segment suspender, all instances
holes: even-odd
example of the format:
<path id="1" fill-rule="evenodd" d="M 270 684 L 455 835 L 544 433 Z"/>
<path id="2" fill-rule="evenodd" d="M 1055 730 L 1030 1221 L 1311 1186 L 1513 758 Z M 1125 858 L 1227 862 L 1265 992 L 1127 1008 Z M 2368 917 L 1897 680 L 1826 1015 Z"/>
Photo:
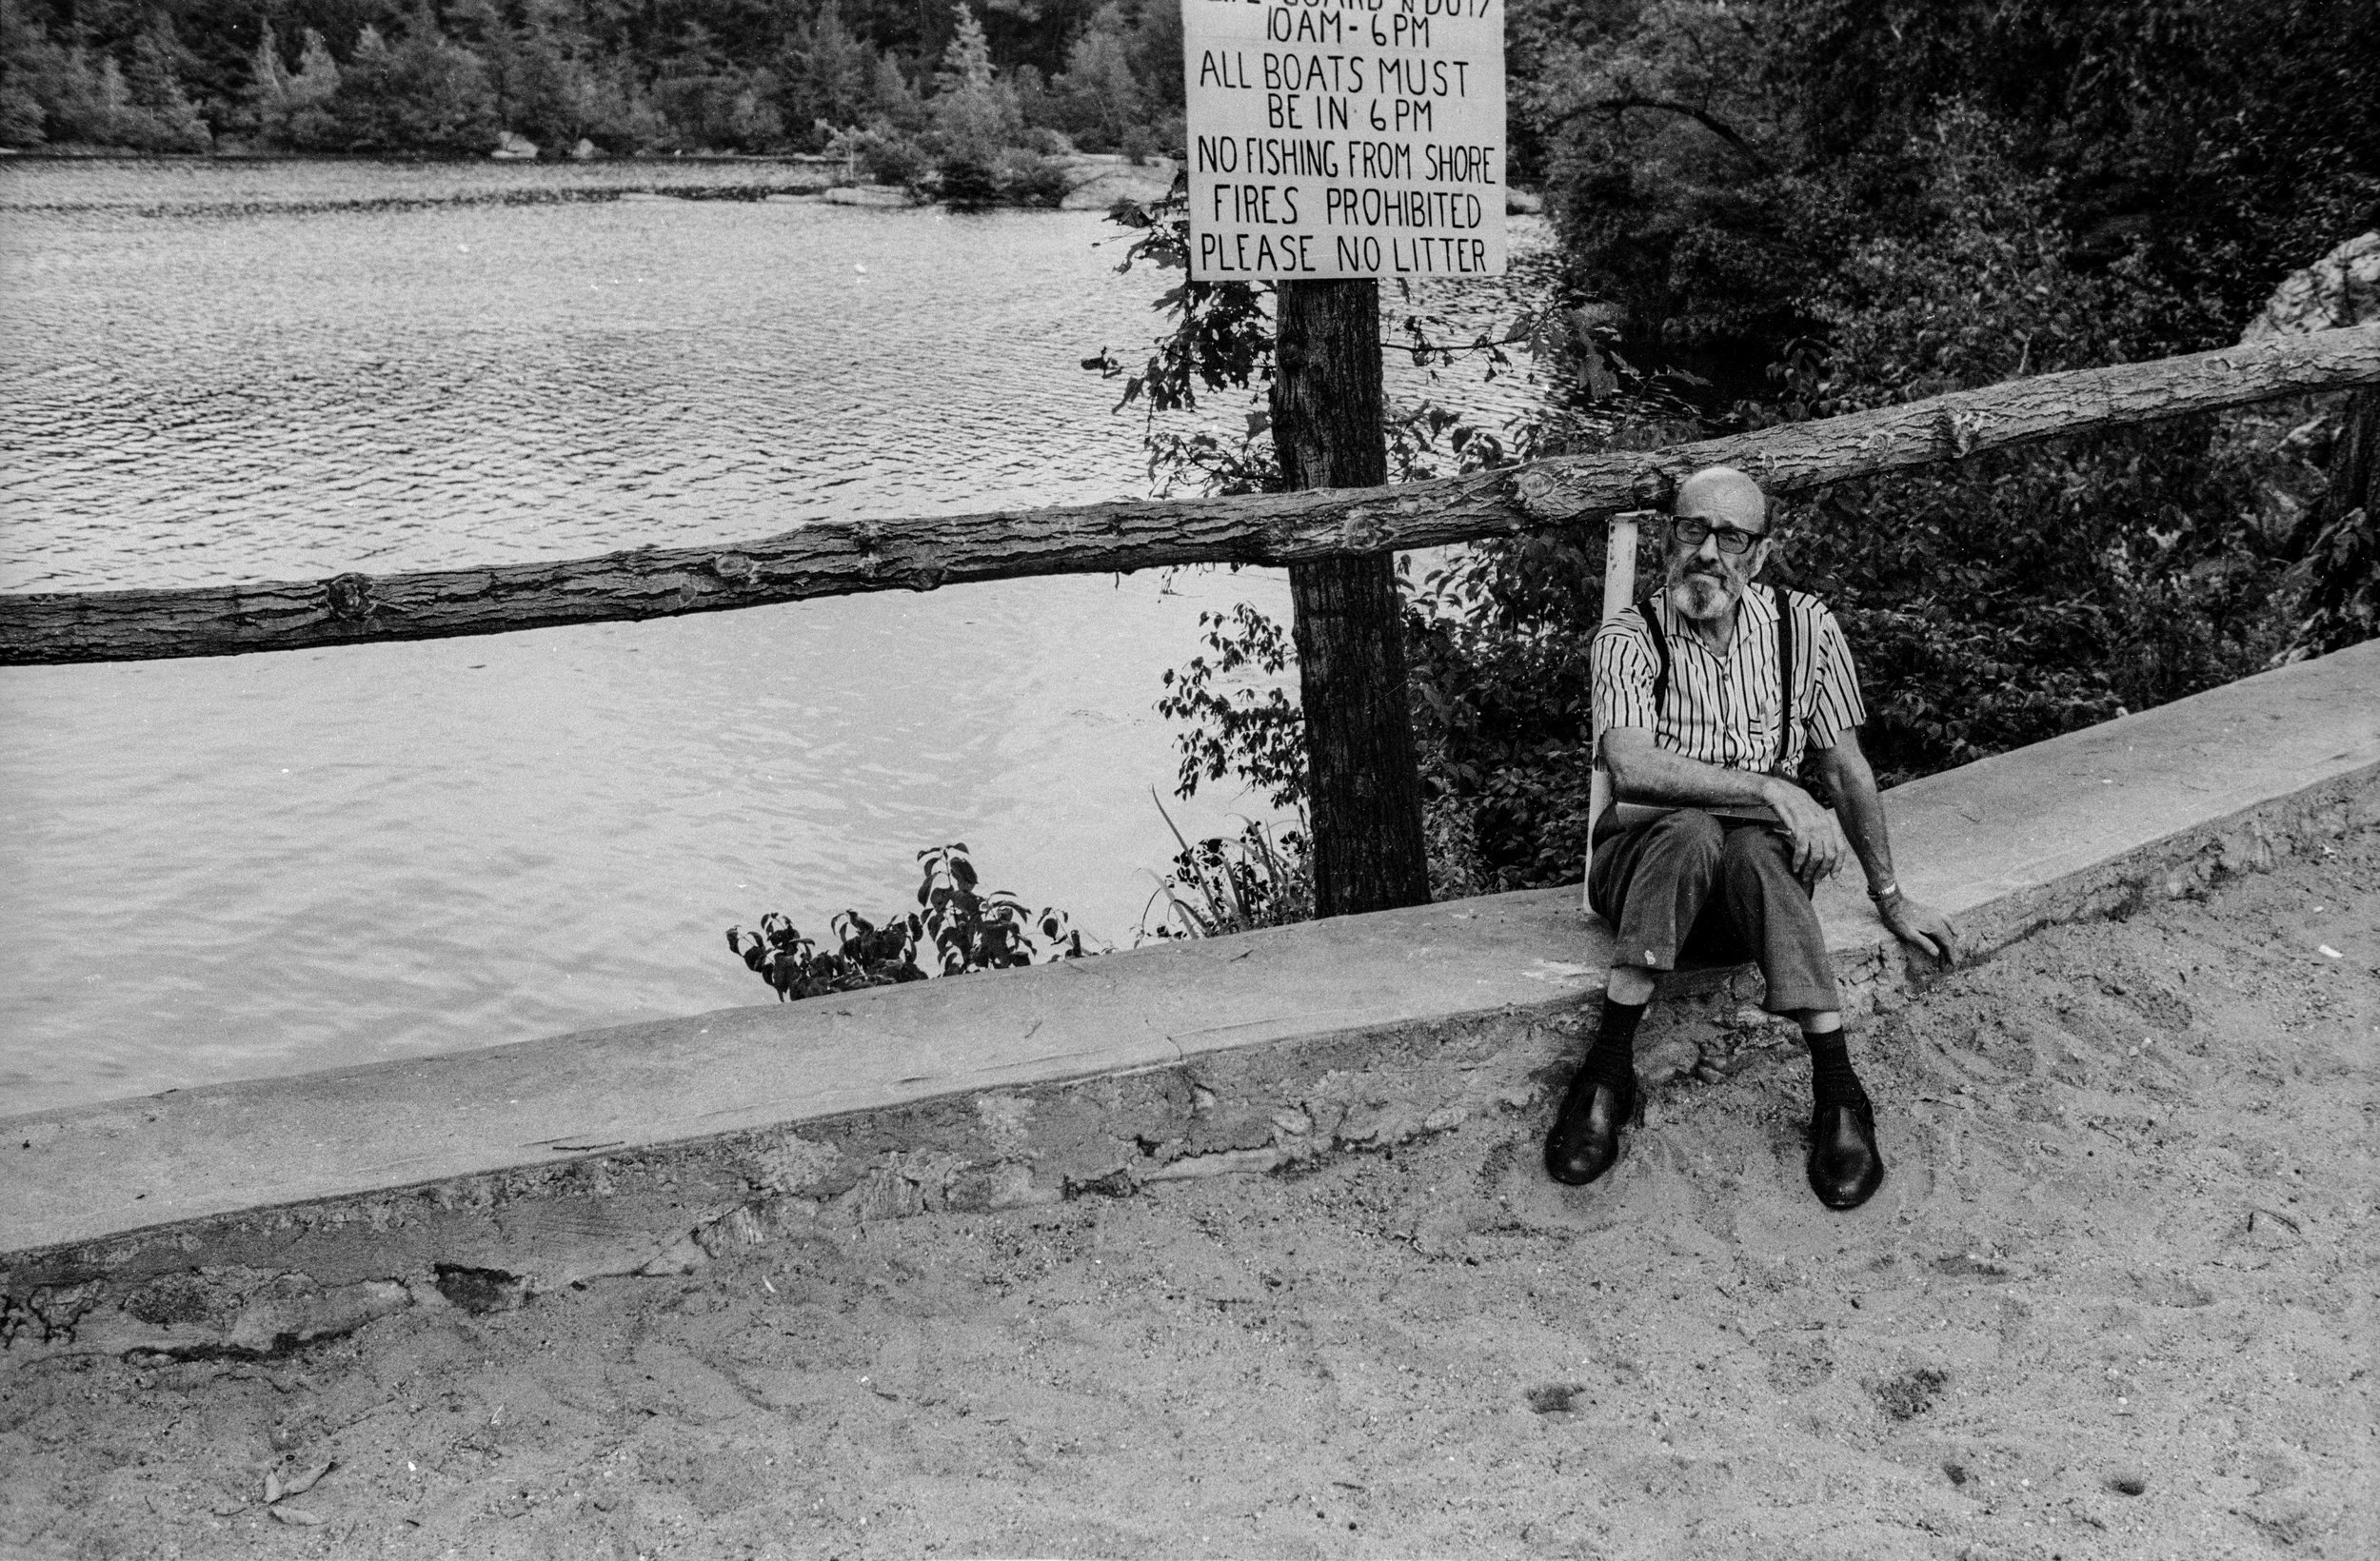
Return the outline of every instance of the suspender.
<path id="1" fill-rule="evenodd" d="M 1774 583 L 1770 586 L 1776 616 L 1778 675 L 1780 691 L 1777 762 L 1782 766 L 1789 749 L 1794 715 L 1794 662 L 1795 644 L 1793 620 L 1785 587 Z M 1656 663 L 1653 693 L 1657 721 L 1665 706 L 1671 673 L 1671 657 L 1664 631 L 1654 609 L 1656 596 L 1648 594 L 1636 606 L 1647 629 Z"/>

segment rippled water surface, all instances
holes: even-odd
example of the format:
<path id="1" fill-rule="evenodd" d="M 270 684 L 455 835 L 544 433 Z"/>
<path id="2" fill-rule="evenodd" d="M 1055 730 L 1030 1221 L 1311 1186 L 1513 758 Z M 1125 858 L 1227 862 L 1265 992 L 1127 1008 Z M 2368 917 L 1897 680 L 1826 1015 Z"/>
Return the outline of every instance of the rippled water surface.
<path id="1" fill-rule="evenodd" d="M 1195 650 L 1198 611 L 1246 598 L 1286 613 L 1276 574 L 1024 582 L 479 639 L 192 662 L 0 671 L 0 1112 L 532 1037 L 765 998 L 721 933 L 781 907 L 807 929 L 844 906 L 890 910 L 911 888 L 917 848 L 963 839 L 989 878 L 1122 942 L 1173 847 L 1148 789 L 1171 789 L 1171 735 L 1151 710 L 1159 672 Z M 1089 214 L 879 212 L 807 202 L 637 201 L 272 210 L 271 170 L 224 169 L 222 204 L 208 205 L 208 167 L 1 168 L 0 590 L 78 590 L 423 568 L 747 538 L 829 516 L 935 514 L 1140 492 L 1139 425 L 1077 362 L 1092 348 L 1145 345 L 1154 278 L 1114 275 L 1115 230 Z M 338 175 L 357 202 L 420 197 L 421 172 L 346 165 Z M 1202 796 L 1176 818 L 1212 831 L 1253 800 Z M 320 166 L 289 170 L 291 201 L 324 205 Z"/>

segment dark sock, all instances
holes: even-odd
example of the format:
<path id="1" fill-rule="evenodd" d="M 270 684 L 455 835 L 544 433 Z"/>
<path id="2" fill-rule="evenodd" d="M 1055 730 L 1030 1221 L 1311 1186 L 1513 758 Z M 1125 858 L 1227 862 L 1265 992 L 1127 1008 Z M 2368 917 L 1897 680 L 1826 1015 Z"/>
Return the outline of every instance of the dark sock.
<path id="1" fill-rule="evenodd" d="M 1838 1029 L 1825 1034 L 1804 1032 L 1804 1039 L 1810 1053 L 1815 1101 L 1816 1105 L 1847 1104 L 1866 1098 L 1864 1090 L 1850 1061 L 1845 1032 Z"/>
<path id="2" fill-rule="evenodd" d="M 1599 1028 L 1581 1069 L 1582 1076 L 1618 1087 L 1628 1085 L 1634 1078 L 1633 1046 L 1636 1030 L 1648 1004 L 1623 1005 L 1605 999 Z"/>

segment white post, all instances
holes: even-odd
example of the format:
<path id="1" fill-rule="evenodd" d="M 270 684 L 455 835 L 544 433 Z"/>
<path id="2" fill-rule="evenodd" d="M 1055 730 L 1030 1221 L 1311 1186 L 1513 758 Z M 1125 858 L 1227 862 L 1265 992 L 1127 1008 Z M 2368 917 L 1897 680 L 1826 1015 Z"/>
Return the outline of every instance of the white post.
<path id="1" fill-rule="evenodd" d="M 1615 512 L 1609 520 L 1600 622 L 1607 623 L 1629 606 L 1635 594 L 1635 582 L 1640 511 Z M 1591 778 L 1587 866 L 1591 870 L 1594 830 L 1602 813 L 1612 800 L 1610 778 L 1600 760 L 1598 733 Z M 1591 909 L 1582 873 L 1582 909 Z"/>

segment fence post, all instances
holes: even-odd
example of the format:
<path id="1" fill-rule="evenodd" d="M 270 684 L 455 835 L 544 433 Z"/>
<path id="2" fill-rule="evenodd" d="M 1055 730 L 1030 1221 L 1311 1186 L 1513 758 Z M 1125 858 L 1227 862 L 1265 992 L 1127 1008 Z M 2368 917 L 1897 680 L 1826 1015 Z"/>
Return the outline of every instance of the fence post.
<path id="1" fill-rule="evenodd" d="M 1392 551 L 1293 563 L 1289 568 L 1307 751 L 1311 860 L 1318 917 L 1351 914 L 1427 902 L 1429 894 L 1418 780 Z M 1272 425 L 1285 484 L 1291 488 L 1379 486 L 1387 481 L 1377 282 L 1367 280 L 1283 282 L 1277 288 L 1276 377 L 1272 390 Z"/>
<path id="2" fill-rule="evenodd" d="M 1636 569 L 1639 533 L 1639 512 L 1622 511 L 1612 514 L 1608 524 L 1602 596 L 1599 622 L 1609 622 L 1631 604 L 1636 591 Z M 1612 800 L 1610 776 L 1599 756 L 1599 734 L 1590 730 L 1591 761 L 1586 869 L 1582 874 L 1582 909 L 1593 910 L 1586 879 L 1591 871 L 1594 831 L 1602 812 Z"/>

